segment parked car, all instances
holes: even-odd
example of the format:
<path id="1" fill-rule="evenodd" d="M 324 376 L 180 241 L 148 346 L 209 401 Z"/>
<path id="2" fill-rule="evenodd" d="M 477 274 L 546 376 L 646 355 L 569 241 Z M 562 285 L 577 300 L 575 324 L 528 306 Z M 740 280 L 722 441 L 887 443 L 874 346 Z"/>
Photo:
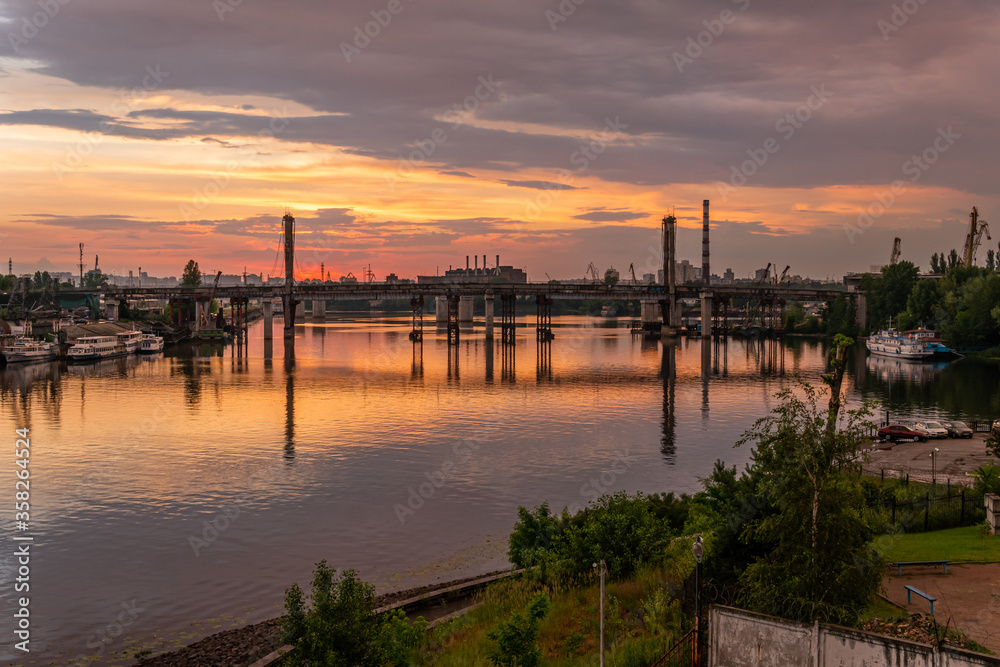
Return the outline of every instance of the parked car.
<path id="1" fill-rule="evenodd" d="M 894 442 L 903 441 L 927 441 L 930 436 L 924 431 L 914 430 L 916 429 L 900 424 L 895 424 L 883 427 L 878 430 L 878 436 L 880 440 L 889 440 Z"/>
<path id="2" fill-rule="evenodd" d="M 919 431 L 922 430 L 927 432 L 930 437 L 940 439 L 949 437 L 949 431 L 941 423 L 933 421 L 928 421 L 926 422 L 919 422 L 915 425 L 914 429 Z"/>
<path id="3" fill-rule="evenodd" d="M 959 421 L 941 422 L 942 426 L 947 429 L 950 437 L 959 438 L 972 438 L 974 434 L 973 430 L 963 422 Z"/>

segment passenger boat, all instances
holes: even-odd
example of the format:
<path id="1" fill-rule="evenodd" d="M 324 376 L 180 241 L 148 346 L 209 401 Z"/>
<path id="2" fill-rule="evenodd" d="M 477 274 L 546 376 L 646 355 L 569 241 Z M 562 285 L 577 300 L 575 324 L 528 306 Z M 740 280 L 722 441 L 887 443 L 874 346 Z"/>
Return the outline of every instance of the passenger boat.
<path id="1" fill-rule="evenodd" d="M 8 364 L 46 361 L 54 359 L 58 356 L 58 349 L 55 343 L 43 342 L 25 338 L 19 338 L 11 345 L 2 351 L 3 356 Z"/>
<path id="2" fill-rule="evenodd" d="M 117 333 L 116 337 L 118 341 L 125 346 L 126 351 L 128 354 L 137 353 L 140 349 L 143 336 L 142 332 L 137 330 L 130 330 Z"/>
<path id="3" fill-rule="evenodd" d="M 872 354 L 905 359 L 923 359 L 930 358 L 934 353 L 923 340 L 904 335 L 894 329 L 886 329 L 870 337 L 866 342 L 867 347 Z"/>
<path id="4" fill-rule="evenodd" d="M 932 353 L 932 355 L 938 358 L 955 356 L 955 352 L 945 344 L 938 332 L 924 328 L 910 330 L 903 333 L 905 335 L 924 342 Z"/>
<path id="5" fill-rule="evenodd" d="M 127 356 L 128 352 L 124 344 L 119 341 L 117 336 L 94 336 L 78 338 L 67 354 L 69 362 L 76 362 L 91 361 L 116 357 Z"/>
<path id="6" fill-rule="evenodd" d="M 143 334 L 141 340 L 140 349 L 140 353 L 154 353 L 162 351 L 164 348 L 164 340 L 162 337 L 151 334 Z"/>

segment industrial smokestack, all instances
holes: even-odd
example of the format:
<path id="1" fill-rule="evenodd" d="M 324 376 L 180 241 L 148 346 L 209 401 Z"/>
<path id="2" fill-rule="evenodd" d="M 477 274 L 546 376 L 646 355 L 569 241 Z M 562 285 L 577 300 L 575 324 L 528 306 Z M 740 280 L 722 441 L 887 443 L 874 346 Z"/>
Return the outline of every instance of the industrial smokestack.
<path id="1" fill-rule="evenodd" d="M 475 258 L 475 272 L 478 273 L 478 255 L 476 255 Z"/>
<path id="2" fill-rule="evenodd" d="M 485 275 L 487 271 L 487 256 L 485 253 L 483 256 L 483 274 Z"/>
<path id="3" fill-rule="evenodd" d="M 469 266 L 469 256 L 467 256 L 466 259 L 466 269 L 468 272 Z"/>
<path id="4" fill-rule="evenodd" d="M 710 286 L 710 261 L 709 238 L 710 219 L 709 212 L 709 199 L 703 200 L 703 240 L 702 277 L 703 285 Z"/>
<path id="5" fill-rule="evenodd" d="M 498 270 L 500 266 L 500 257 L 498 253 L 496 256 L 496 266 Z"/>

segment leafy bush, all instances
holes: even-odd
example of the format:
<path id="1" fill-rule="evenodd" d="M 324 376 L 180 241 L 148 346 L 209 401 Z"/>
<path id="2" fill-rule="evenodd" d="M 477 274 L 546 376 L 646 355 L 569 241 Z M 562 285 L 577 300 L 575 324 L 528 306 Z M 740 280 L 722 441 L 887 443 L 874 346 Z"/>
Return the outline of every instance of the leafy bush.
<path id="1" fill-rule="evenodd" d="M 286 590 L 285 607 L 287 615 L 283 622 L 283 640 L 296 648 L 284 661 L 294 667 L 381 667 L 386 664 L 401 666 L 410 664 L 412 654 L 422 640 L 426 623 L 421 618 L 411 627 L 401 611 L 376 614 L 374 604 L 374 587 L 358 578 L 354 569 L 343 572 L 339 580 L 333 579 L 336 572 L 323 560 L 315 566 L 310 599 L 311 605 L 307 608 L 302 589 L 296 583 Z"/>
<path id="2" fill-rule="evenodd" d="M 660 496 L 648 496 L 641 493 L 631 496 L 623 491 L 610 495 L 605 495 L 591 502 L 583 511 L 571 517 L 565 509 L 559 516 L 551 513 L 546 502 L 531 512 L 522 507 L 518 509 L 519 520 L 509 538 L 509 560 L 520 568 L 539 565 L 548 573 L 563 572 L 575 576 L 590 576 L 593 563 L 604 559 L 613 578 L 624 578 L 635 572 L 640 565 L 651 562 L 659 555 L 670 536 L 686 521 L 689 502 L 689 497 L 676 498 L 671 494 Z"/>
<path id="3" fill-rule="evenodd" d="M 550 604 L 549 599 L 545 594 L 538 593 L 529 605 L 525 614 L 514 612 L 509 621 L 503 622 L 495 629 L 486 634 L 496 644 L 488 649 L 487 656 L 494 667 L 538 667 L 541 662 L 541 650 L 537 644 L 540 620 L 548 613 Z"/>

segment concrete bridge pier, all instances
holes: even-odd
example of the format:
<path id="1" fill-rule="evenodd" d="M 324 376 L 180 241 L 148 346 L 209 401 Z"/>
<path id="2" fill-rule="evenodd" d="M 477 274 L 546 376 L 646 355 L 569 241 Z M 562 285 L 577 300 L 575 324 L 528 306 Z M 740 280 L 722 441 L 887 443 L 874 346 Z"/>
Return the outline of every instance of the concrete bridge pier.
<path id="1" fill-rule="evenodd" d="M 472 330 L 473 326 L 473 311 L 474 297 L 470 296 L 461 296 L 459 300 L 458 319 L 460 328 L 467 330 Z"/>
<path id="2" fill-rule="evenodd" d="M 485 335 L 487 339 L 492 339 L 493 335 L 494 319 L 494 295 L 492 291 L 488 291 L 485 295 Z M 492 355 L 489 356 L 489 366 L 492 367 Z"/>
<path id="3" fill-rule="evenodd" d="M 273 340 L 273 304 L 271 300 L 265 297 L 262 304 L 263 322 L 263 328 L 264 330 L 263 337 L 265 341 L 269 341 Z"/>
<path id="4" fill-rule="evenodd" d="M 108 300 L 105 305 L 105 318 L 108 320 L 112 320 L 117 321 L 119 318 L 119 305 L 117 301 L 112 301 Z"/>
<path id="5" fill-rule="evenodd" d="M 449 305 L 447 296 L 435 296 L 436 320 L 437 327 L 446 327 L 448 322 L 448 315 Z"/>
<path id="6" fill-rule="evenodd" d="M 312 300 L 312 316 L 314 321 L 324 321 L 326 317 L 326 300 Z"/>
<path id="7" fill-rule="evenodd" d="M 701 334 L 703 338 L 712 336 L 712 304 L 713 306 L 712 292 L 701 292 Z"/>
<path id="8" fill-rule="evenodd" d="M 645 334 L 656 333 L 660 333 L 662 326 L 662 317 L 660 305 L 658 301 L 650 299 L 645 299 L 641 301 L 640 308 L 641 326 Z"/>

